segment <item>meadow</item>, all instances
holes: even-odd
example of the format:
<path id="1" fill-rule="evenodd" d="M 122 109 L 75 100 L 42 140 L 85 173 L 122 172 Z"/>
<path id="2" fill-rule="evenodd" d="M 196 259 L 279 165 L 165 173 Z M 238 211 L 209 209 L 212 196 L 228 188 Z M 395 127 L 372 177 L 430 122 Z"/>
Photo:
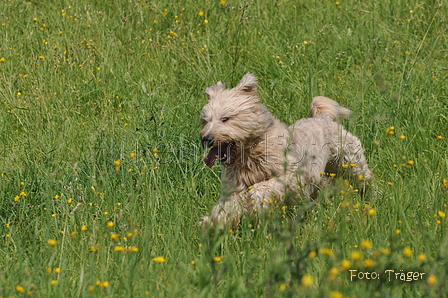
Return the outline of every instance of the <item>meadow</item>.
<path id="1" fill-rule="evenodd" d="M 448 59 L 447 2 L 442 0 L 414 1 L 390 0 L 380 1 L 270 0 L 173 1 L 3 0 L 0 9 L 0 297 L 446 297 L 448 272 L 448 191 Z M 260 225 L 245 217 L 238 228 L 204 231 L 196 224 L 214 205 L 220 194 L 220 166 L 205 167 L 199 137 L 201 108 L 206 102 L 205 88 L 220 80 L 233 87 L 248 70 L 258 76 L 261 101 L 283 122 L 290 124 L 307 115 L 312 96 L 326 95 L 355 112 L 343 125 L 361 139 L 377 188 L 375 195 L 362 196 L 354 183 L 336 175 L 334 186 L 321 191 L 316 201 L 302 200 L 296 205 L 277 206 L 264 215 Z"/>

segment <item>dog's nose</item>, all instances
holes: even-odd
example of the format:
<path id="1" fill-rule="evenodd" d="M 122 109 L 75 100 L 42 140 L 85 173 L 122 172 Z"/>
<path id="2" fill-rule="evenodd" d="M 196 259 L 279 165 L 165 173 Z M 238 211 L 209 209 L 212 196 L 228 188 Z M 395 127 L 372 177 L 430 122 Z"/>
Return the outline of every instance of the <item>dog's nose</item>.
<path id="1" fill-rule="evenodd" d="M 207 135 L 203 137 L 202 140 L 203 145 L 206 146 L 210 147 L 214 144 L 213 143 L 214 138 L 211 136 Z"/>

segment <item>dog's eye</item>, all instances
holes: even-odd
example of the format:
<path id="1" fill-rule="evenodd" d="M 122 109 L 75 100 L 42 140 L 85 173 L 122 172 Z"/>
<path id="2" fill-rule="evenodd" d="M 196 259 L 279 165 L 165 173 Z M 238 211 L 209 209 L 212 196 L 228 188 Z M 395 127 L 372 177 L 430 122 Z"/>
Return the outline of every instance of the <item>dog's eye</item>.
<path id="1" fill-rule="evenodd" d="M 220 120 L 223 122 L 225 122 L 229 120 L 229 117 L 224 117 Z"/>

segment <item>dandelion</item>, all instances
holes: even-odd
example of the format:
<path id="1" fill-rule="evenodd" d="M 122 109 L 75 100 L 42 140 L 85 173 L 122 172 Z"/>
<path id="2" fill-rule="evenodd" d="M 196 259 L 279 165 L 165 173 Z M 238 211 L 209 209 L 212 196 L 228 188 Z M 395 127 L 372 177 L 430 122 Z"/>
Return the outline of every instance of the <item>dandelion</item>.
<path id="1" fill-rule="evenodd" d="M 405 247 L 403 250 L 403 255 L 406 257 L 412 257 L 413 252 L 412 251 L 410 247 Z"/>
<path id="2" fill-rule="evenodd" d="M 367 267 L 372 267 L 376 264 L 375 263 L 372 259 L 369 258 L 364 261 L 364 265 Z"/>
<path id="3" fill-rule="evenodd" d="M 207 19 L 203 21 L 204 24 L 208 24 L 209 22 Z"/>
<path id="4" fill-rule="evenodd" d="M 0 57 L 0 62 L 5 62 L 5 58 L 3 56 L 1 59 Z"/>
<path id="5" fill-rule="evenodd" d="M 201 11 L 199 12 L 198 13 L 199 16 L 204 16 L 204 12 Z"/>
<path id="6" fill-rule="evenodd" d="M 160 256 L 159 257 L 153 258 L 153 262 L 154 261 L 158 263 L 164 263 L 166 260 L 164 257 Z"/>
<path id="7" fill-rule="evenodd" d="M 345 164 L 340 165 L 343 167 L 341 168 L 347 169 L 349 165 Z"/>
<path id="8" fill-rule="evenodd" d="M 53 239 L 49 239 L 48 242 L 49 245 L 51 246 L 55 246 L 57 244 L 57 240 Z"/>
<path id="9" fill-rule="evenodd" d="M 440 135 L 438 136 L 437 137 L 438 140 L 442 140 L 444 138 Z M 3 57 L 3 59 L 4 59 L 4 58 Z"/>
<path id="10" fill-rule="evenodd" d="M 111 228 L 114 227 L 114 222 L 110 221 L 108 222 L 107 223 L 107 228 Z"/>
<path id="11" fill-rule="evenodd" d="M 361 248 L 365 250 L 370 249 L 374 246 L 373 245 L 371 241 L 367 240 L 362 240 L 361 244 Z"/>
<path id="12" fill-rule="evenodd" d="M 442 211 L 438 211 L 438 215 L 440 218 L 444 218 L 445 217 L 445 213 Z"/>
<path id="13" fill-rule="evenodd" d="M 362 255 L 361 254 L 359 251 L 355 250 L 356 251 L 352 251 L 350 254 L 350 257 L 351 259 L 357 261 L 355 260 L 360 260 Z"/>
<path id="14" fill-rule="evenodd" d="M 137 153 L 133 152 L 132 153 L 131 152 L 129 156 L 131 159 L 135 158 L 136 154 Z"/>
<path id="15" fill-rule="evenodd" d="M 331 298 L 343 298 L 342 292 L 341 294 L 339 291 L 330 291 L 329 296 Z"/>
<path id="16" fill-rule="evenodd" d="M 385 255 L 389 255 L 390 254 L 390 250 L 387 248 L 381 247 L 380 249 L 381 253 L 383 253 Z"/>
<path id="17" fill-rule="evenodd" d="M 57 280 L 51 280 L 50 283 L 51 286 L 53 286 L 57 284 Z"/>
<path id="18" fill-rule="evenodd" d="M 22 286 L 18 285 L 15 287 L 15 288 L 18 293 L 24 293 L 25 291 L 25 290 Z"/>
<path id="19" fill-rule="evenodd" d="M 398 138 L 403 139 L 407 138 L 406 137 L 405 135 L 402 135 Z"/>
<path id="20" fill-rule="evenodd" d="M 302 277 L 301 282 L 301 284 L 305 287 L 309 287 L 314 284 L 314 279 L 311 275 L 307 274 L 306 274 Z"/>
<path id="21" fill-rule="evenodd" d="M 286 284 L 282 283 L 279 287 L 279 289 L 281 292 L 285 291 L 287 287 Z"/>
<path id="22" fill-rule="evenodd" d="M 116 160 L 113 162 L 115 166 L 120 166 L 121 165 L 121 161 L 120 160 Z"/>
<path id="23" fill-rule="evenodd" d="M 218 263 L 221 262 L 222 257 L 219 257 L 215 256 L 214 258 L 213 256 L 213 260 Z"/>
<path id="24" fill-rule="evenodd" d="M 120 236 L 120 234 L 114 233 L 111 234 L 111 239 L 114 240 L 118 240 Z"/>
<path id="25" fill-rule="evenodd" d="M 340 265 L 343 270 L 349 270 L 347 269 L 351 268 L 351 261 L 345 259 L 341 261 L 341 265 Z"/>
<path id="26" fill-rule="evenodd" d="M 394 133 L 395 128 L 396 127 L 392 126 L 387 129 L 386 130 L 386 134 L 391 135 L 395 134 Z"/>
<path id="27" fill-rule="evenodd" d="M 416 163 L 412 160 L 409 160 L 407 163 L 408 165 L 412 166 Z"/>
<path id="28" fill-rule="evenodd" d="M 410 55 L 411 55 L 410 51 L 406 51 L 405 54 L 409 56 Z"/>
<path id="29" fill-rule="evenodd" d="M 400 229 L 396 229 L 395 232 L 396 235 L 398 235 L 402 232 L 401 231 Z"/>
<path id="30" fill-rule="evenodd" d="M 91 292 L 93 292 L 95 290 L 95 286 L 91 285 L 88 287 L 88 291 Z"/>
<path id="31" fill-rule="evenodd" d="M 368 213 L 369 213 L 369 216 L 373 217 L 374 216 L 376 212 L 375 209 L 371 208 L 373 209 L 370 209 Z"/>
<path id="32" fill-rule="evenodd" d="M 139 250 L 140 249 L 134 246 L 130 246 L 127 248 L 127 252 L 138 252 Z"/>
<path id="33" fill-rule="evenodd" d="M 339 270 L 335 267 L 333 267 L 330 269 L 330 273 L 329 276 L 330 280 L 334 280 L 337 276 L 339 274 Z"/>
<path id="34" fill-rule="evenodd" d="M 426 255 L 422 253 L 420 253 L 417 257 L 418 261 L 423 262 L 427 261 L 426 260 Z"/>
<path id="35" fill-rule="evenodd" d="M 312 250 L 314 251 L 311 251 L 309 252 L 307 257 L 310 259 L 311 259 L 315 257 L 316 257 L 317 254 L 316 251 Z"/>
<path id="36" fill-rule="evenodd" d="M 87 230 L 87 226 L 85 225 L 84 224 L 81 228 L 81 231 L 86 231 Z"/>
<path id="37" fill-rule="evenodd" d="M 125 251 L 125 247 L 121 246 L 116 246 L 114 249 L 114 251 L 121 252 Z"/>
<path id="38" fill-rule="evenodd" d="M 427 282 L 429 286 L 434 286 L 437 282 L 437 277 L 434 275 L 432 274 L 428 277 Z"/>
<path id="39" fill-rule="evenodd" d="M 225 0 L 221 0 L 219 3 L 219 4 L 224 6 L 226 3 L 226 1 Z"/>
<path id="40" fill-rule="evenodd" d="M 334 254 L 332 250 L 328 248 L 321 248 L 319 251 L 320 254 L 326 255 L 332 257 Z"/>

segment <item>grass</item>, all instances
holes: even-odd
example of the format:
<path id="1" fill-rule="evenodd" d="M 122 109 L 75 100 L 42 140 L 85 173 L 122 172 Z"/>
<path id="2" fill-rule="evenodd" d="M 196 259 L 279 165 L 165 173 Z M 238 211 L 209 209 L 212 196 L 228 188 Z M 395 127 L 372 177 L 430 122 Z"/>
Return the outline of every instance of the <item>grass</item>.
<path id="1" fill-rule="evenodd" d="M 167 3 L 163 1 L 25 1 L 9 0 L 0 2 L 0 196 L 1 244 L 0 267 L 0 297 L 245 297 L 445 297 L 447 274 L 447 187 L 448 171 L 447 6 L 444 1 L 340 1 L 189 1 Z M 338 176 L 334 188 L 321 192 L 318 205 L 302 201 L 296 206 L 273 209 L 256 229 L 246 218 L 237 230 L 205 233 L 196 224 L 208 212 L 219 196 L 219 167 L 205 168 L 198 136 L 200 111 L 205 102 L 204 89 L 220 80 L 232 86 L 249 70 L 258 76 L 261 100 L 286 124 L 306 116 L 311 96 L 325 95 L 354 110 L 354 116 L 342 124 L 361 138 L 379 190 L 377 197 L 367 201 Z M 380 278 L 368 281 L 350 277 L 361 272 L 375 272 Z M 424 273 L 414 282 L 400 280 L 406 272 Z"/>

